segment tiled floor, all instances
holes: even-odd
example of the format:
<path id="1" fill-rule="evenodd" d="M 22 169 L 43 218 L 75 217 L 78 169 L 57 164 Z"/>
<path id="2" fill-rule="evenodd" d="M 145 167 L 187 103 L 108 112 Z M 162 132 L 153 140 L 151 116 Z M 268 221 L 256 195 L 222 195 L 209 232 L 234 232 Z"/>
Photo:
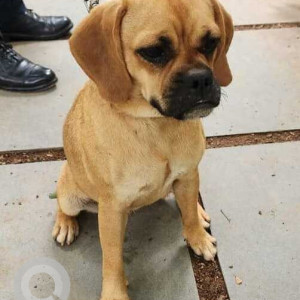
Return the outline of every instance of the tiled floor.
<path id="1" fill-rule="evenodd" d="M 224 89 L 227 96 L 224 96 L 220 105 L 210 116 L 203 120 L 207 136 L 273 131 L 292 129 L 296 129 L 300 127 L 300 84 L 300 74 L 296 70 L 300 70 L 300 61 L 299 57 L 300 47 L 300 28 L 286 28 L 283 29 L 243 31 L 235 32 L 233 43 L 229 51 L 229 63 L 231 67 L 233 75 L 233 81 L 231 85 Z"/>
<path id="2" fill-rule="evenodd" d="M 300 8 L 300 4 L 298 0 L 263 0 L 265 1 L 257 0 L 219 0 L 224 6 L 231 14 L 236 25 L 259 24 L 277 23 L 284 22 L 299 22 Z"/>
<path id="3" fill-rule="evenodd" d="M 62 248 L 53 241 L 51 233 L 55 218 L 56 201 L 49 199 L 48 194 L 55 191 L 55 182 L 59 173 L 61 162 L 49 162 L 32 164 L 1 166 L 0 171 L 0 188 L 2 196 L 0 203 L 0 242 L 1 255 L 0 274 L 0 299 L 13 300 L 13 280 L 16 273 L 25 262 L 35 257 L 46 257 L 54 259 L 62 264 L 69 274 L 71 281 L 71 289 L 70 300 L 77 300 L 88 299 L 98 299 L 101 289 L 101 264 L 102 256 L 98 233 L 97 216 L 85 213 L 80 218 L 81 234 L 76 242 L 72 246 Z M 129 293 L 133 299 L 158 300 L 172 299 L 177 300 L 185 299 L 190 300 L 197 300 L 198 294 L 188 251 L 182 236 L 181 220 L 180 215 L 174 201 L 161 200 L 153 206 L 142 209 L 130 216 L 124 250 L 124 258 L 127 276 L 130 283 Z"/>
<path id="4" fill-rule="evenodd" d="M 0 122 L 1 138 L 0 151 L 27 149 L 35 149 L 62 146 L 62 128 L 65 117 L 73 102 L 77 94 L 82 87 L 87 78 L 83 72 L 76 63 L 70 52 L 67 40 L 27 43 L 16 43 L 15 49 L 33 61 L 42 65 L 52 68 L 56 73 L 59 80 L 56 87 L 52 90 L 39 93 L 15 93 L 0 91 Z"/>
<path id="5" fill-rule="evenodd" d="M 267 299 L 278 300 L 286 299 L 299 300 L 300 288 L 297 280 L 300 276 L 300 242 L 299 238 L 300 224 L 299 220 L 300 212 L 300 142 L 280 144 L 249 146 L 208 150 L 200 166 L 201 174 L 201 193 L 206 208 L 212 219 L 212 231 L 218 242 L 218 254 L 231 300 Z M 235 281 L 235 275 L 243 280 L 243 285 L 237 285 Z"/>

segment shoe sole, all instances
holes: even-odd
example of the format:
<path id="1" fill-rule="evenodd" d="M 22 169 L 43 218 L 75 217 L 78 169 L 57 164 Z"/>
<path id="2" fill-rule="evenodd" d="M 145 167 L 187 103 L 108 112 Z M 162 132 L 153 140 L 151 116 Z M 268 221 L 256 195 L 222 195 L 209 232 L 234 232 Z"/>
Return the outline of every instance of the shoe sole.
<path id="1" fill-rule="evenodd" d="M 56 40 L 66 36 L 73 27 L 73 23 L 71 23 L 66 27 L 61 30 L 61 31 L 56 33 L 52 35 L 48 35 L 40 36 L 30 35 L 15 33 L 8 33 L 2 32 L 2 34 L 5 40 L 14 41 L 37 41 Z"/>
<path id="2" fill-rule="evenodd" d="M 1 89 L 3 90 L 15 92 L 35 92 L 44 91 L 48 90 L 52 88 L 56 85 L 57 79 L 58 78 L 54 78 L 51 82 L 45 83 L 42 84 L 37 86 L 31 87 L 14 87 L 4 86 L 0 86 L 0 91 Z"/>

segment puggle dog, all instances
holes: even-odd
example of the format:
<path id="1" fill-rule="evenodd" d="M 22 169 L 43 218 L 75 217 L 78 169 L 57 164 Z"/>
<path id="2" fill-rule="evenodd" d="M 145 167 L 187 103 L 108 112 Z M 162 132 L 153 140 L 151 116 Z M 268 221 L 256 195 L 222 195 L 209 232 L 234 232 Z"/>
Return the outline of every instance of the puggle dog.
<path id="1" fill-rule="evenodd" d="M 60 244 L 71 244 L 80 233 L 76 217 L 83 210 L 98 212 L 100 239 L 103 256 L 103 279 L 101 300 L 128 300 L 127 281 L 124 273 L 122 249 L 128 215 L 139 208 L 153 203 L 173 190 L 182 215 L 184 237 L 197 255 L 203 255 L 206 260 L 212 260 L 216 254 L 215 239 L 203 229 L 208 225 L 209 217 L 198 203 L 199 178 L 198 165 L 205 149 L 205 138 L 200 119 L 210 114 L 219 103 L 221 97 L 220 86 L 227 86 L 232 79 L 226 56 L 233 34 L 232 20 L 222 6 L 215 0 L 109 0 L 96 7 L 77 28 L 70 40 L 72 54 L 91 80 L 82 89 L 68 115 L 64 127 L 64 147 L 67 158 L 61 172 L 57 188 L 58 210 L 53 236 Z"/>

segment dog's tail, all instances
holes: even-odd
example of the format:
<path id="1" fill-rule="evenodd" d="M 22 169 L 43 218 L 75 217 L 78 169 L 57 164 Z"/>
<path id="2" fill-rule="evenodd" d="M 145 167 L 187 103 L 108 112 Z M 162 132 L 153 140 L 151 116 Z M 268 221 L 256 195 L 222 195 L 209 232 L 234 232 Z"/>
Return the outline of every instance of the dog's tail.
<path id="1" fill-rule="evenodd" d="M 57 192 L 56 191 L 54 192 L 49 194 L 49 199 L 57 199 Z"/>

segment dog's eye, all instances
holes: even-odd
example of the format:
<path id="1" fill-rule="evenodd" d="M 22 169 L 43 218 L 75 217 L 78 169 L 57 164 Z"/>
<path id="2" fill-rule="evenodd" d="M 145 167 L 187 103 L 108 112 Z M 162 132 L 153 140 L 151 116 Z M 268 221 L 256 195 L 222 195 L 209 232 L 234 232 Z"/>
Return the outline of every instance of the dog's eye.
<path id="1" fill-rule="evenodd" d="M 200 53 L 204 54 L 205 55 L 210 55 L 214 52 L 218 45 L 220 41 L 220 38 L 215 37 L 205 36 L 202 42 L 202 46 L 198 49 Z"/>
<path id="2" fill-rule="evenodd" d="M 166 51 L 163 47 L 158 45 L 159 46 L 153 46 L 145 48 L 141 48 L 137 50 L 137 53 L 143 58 L 149 62 L 153 63 L 154 64 L 165 64 L 168 60 L 168 56 Z"/>
<path id="3" fill-rule="evenodd" d="M 145 48 L 140 50 L 141 55 L 142 55 L 151 59 L 157 59 L 164 55 L 164 49 L 162 47 L 158 46 L 154 46 L 154 47 Z"/>

